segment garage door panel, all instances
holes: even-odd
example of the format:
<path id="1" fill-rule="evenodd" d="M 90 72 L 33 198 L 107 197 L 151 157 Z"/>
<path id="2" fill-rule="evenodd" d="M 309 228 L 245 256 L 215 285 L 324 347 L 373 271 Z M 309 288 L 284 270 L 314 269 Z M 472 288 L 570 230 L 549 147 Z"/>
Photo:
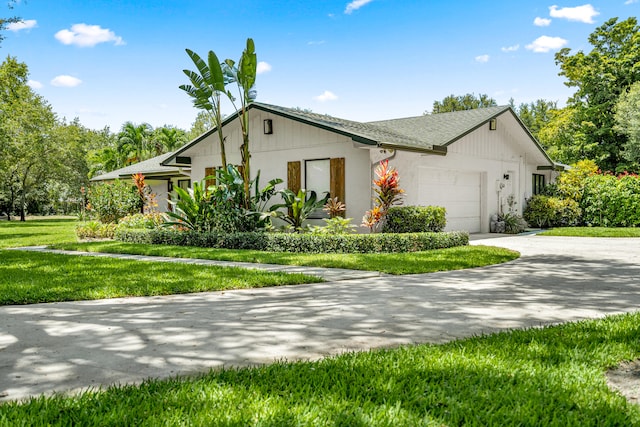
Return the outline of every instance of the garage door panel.
<path id="1" fill-rule="evenodd" d="M 433 205 L 446 207 L 447 213 L 447 225 L 446 230 L 466 230 L 472 232 L 480 232 L 481 173 L 421 168 L 419 174 L 419 205 Z"/>

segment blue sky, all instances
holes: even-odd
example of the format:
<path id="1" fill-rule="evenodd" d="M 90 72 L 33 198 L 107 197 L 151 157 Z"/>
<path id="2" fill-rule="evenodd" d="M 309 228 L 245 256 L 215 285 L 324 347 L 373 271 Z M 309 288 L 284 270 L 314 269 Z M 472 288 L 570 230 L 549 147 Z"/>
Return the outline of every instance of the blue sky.
<path id="1" fill-rule="evenodd" d="M 211 49 L 221 58 L 239 59 L 247 37 L 254 38 L 261 72 L 257 78 L 258 101 L 289 107 L 300 107 L 348 119 L 366 121 L 419 115 L 431 109 L 433 102 L 451 94 L 485 93 L 505 105 L 512 97 L 517 104 L 542 98 L 563 104 L 574 90 L 565 86 L 552 56 L 561 47 L 589 51 L 588 35 L 611 17 L 627 18 L 640 13 L 640 0 L 565 1 L 511 0 L 472 1 L 450 0 L 357 0 L 293 1 L 241 0 L 234 2 L 211 0 L 21 0 L 11 12 L 2 1 L 1 16 L 19 15 L 25 21 L 6 31 L 0 54 L 14 56 L 29 66 L 31 86 L 50 103 L 59 117 L 78 118 L 87 127 L 98 129 L 109 125 L 116 132 L 125 121 L 150 123 L 154 127 L 167 124 L 189 129 L 198 111 L 178 85 L 188 82 L 181 70 L 194 68 L 183 49 L 189 48 L 204 56 Z"/>

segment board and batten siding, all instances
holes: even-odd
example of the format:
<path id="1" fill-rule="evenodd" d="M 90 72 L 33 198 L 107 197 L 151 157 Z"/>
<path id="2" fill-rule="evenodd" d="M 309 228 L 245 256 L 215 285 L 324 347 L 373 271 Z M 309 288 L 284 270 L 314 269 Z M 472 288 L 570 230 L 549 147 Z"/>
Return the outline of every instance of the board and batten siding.
<path id="1" fill-rule="evenodd" d="M 276 115 L 253 109 L 250 118 L 250 137 L 251 169 L 252 179 L 260 170 L 260 185 L 264 186 L 271 179 L 280 178 L 285 181 L 279 188 L 286 186 L 289 176 L 288 163 L 299 162 L 300 189 L 305 187 L 305 160 L 331 159 L 331 171 L 344 179 L 333 179 L 334 186 L 330 189 L 347 205 L 345 215 L 354 219 L 353 223 L 358 226 L 365 211 L 370 209 L 371 166 L 367 149 L 357 148 L 349 137 Z M 192 182 L 204 179 L 206 169 L 220 166 L 219 143 L 218 136 L 214 133 L 198 144 L 180 154 L 192 158 L 191 171 Z M 224 127 L 227 163 L 239 165 L 241 161 L 239 149 L 242 137 L 237 119 Z M 263 133 L 263 123 L 264 119 L 272 119 L 273 133 L 268 135 Z M 280 203 L 279 196 L 274 196 L 273 203 Z"/>

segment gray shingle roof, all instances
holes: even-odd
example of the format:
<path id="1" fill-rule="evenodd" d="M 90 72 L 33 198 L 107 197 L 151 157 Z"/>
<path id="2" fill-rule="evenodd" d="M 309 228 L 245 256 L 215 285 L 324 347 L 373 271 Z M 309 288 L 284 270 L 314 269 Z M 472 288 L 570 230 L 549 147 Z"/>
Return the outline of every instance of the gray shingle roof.
<path id="1" fill-rule="evenodd" d="M 176 167 L 160 165 L 161 163 L 173 155 L 175 152 L 170 152 L 139 162 L 92 178 L 91 181 L 104 181 L 113 180 L 121 178 L 127 178 L 136 173 L 141 173 L 146 176 L 161 175 L 165 176 L 170 175 L 182 175 Z"/>
<path id="2" fill-rule="evenodd" d="M 257 103 L 253 103 L 254 108 L 277 114 L 330 130 L 352 137 L 355 141 L 370 145 L 388 144 L 402 146 L 419 148 L 427 150 L 431 150 L 433 147 L 422 139 L 413 136 L 401 131 L 401 129 L 396 129 L 380 125 L 376 123 L 368 123 L 358 122 L 321 114 L 267 104 Z"/>
<path id="3" fill-rule="evenodd" d="M 433 114 L 414 117 L 387 120 L 371 122 L 370 124 L 380 126 L 397 131 L 412 138 L 420 140 L 432 145 L 446 146 L 472 131 L 490 120 L 508 110 L 510 106 L 500 106 L 453 112 Z"/>

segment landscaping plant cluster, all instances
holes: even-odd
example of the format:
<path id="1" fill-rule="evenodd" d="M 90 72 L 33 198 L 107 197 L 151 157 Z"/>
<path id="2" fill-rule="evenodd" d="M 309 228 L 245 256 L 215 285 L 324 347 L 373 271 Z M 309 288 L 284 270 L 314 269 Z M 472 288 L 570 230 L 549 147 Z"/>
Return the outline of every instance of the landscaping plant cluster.
<path id="1" fill-rule="evenodd" d="M 260 173 L 250 184 L 251 195 L 247 206 L 243 176 L 238 167 L 231 165 L 200 182 L 194 182 L 189 190 L 175 188 L 179 199 L 170 201 L 174 211 L 161 214 L 153 211 L 153 200 L 141 174 L 134 177 L 134 186 L 118 181 L 111 184 L 100 184 L 89 191 L 88 213 L 96 218 L 77 227 L 78 238 L 115 238 L 125 242 L 233 249 L 246 249 L 279 252 L 306 253 L 336 253 L 413 252 L 467 245 L 469 236 L 466 232 L 442 233 L 446 223 L 445 209 L 441 207 L 396 206 L 404 192 L 399 186 L 398 171 L 383 160 L 376 169 L 374 208 L 366 213 L 362 224 L 371 230 L 372 234 L 356 234 L 352 219 L 343 217 L 346 207 L 338 198 L 320 197 L 314 192 L 302 189 L 295 193 L 289 189 L 275 189 L 282 179 L 273 179 L 261 188 L 259 183 Z M 320 209 L 326 211 L 325 226 L 310 226 L 306 220 Z M 280 196 L 282 203 L 271 203 L 273 196 Z M 274 218 L 284 225 L 277 229 L 273 222 Z M 215 185 L 207 186 L 206 181 L 215 178 Z"/>
<path id="2" fill-rule="evenodd" d="M 624 173 L 616 175 L 600 171 L 594 162 L 590 160 L 583 160 L 574 165 L 572 169 L 564 172 L 558 177 L 556 184 L 547 187 L 545 194 L 537 195 L 530 199 L 524 212 L 524 217 L 529 223 L 540 227 L 573 226 L 579 225 L 609 227 L 635 227 L 640 226 L 640 177 L 634 174 Z"/>

